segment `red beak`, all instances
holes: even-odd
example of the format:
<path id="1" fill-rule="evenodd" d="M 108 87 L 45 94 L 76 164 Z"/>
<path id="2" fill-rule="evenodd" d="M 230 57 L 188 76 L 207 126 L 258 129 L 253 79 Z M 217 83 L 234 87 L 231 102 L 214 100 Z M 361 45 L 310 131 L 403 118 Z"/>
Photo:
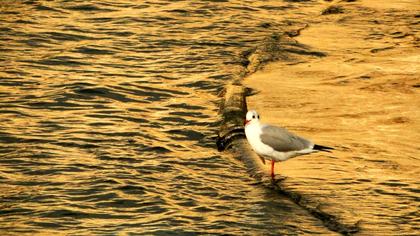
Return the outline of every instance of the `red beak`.
<path id="1" fill-rule="evenodd" d="M 246 126 L 250 121 L 251 120 L 246 120 L 245 118 L 244 122 L 244 126 Z"/>

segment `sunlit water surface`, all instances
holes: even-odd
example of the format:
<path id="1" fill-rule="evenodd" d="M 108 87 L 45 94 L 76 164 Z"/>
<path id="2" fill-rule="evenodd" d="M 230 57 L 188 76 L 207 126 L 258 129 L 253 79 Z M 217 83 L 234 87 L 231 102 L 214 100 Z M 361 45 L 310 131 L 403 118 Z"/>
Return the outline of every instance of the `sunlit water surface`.
<path id="1" fill-rule="evenodd" d="M 293 204 L 270 190 L 255 183 L 243 166 L 232 160 L 231 156 L 217 152 L 213 139 L 218 128 L 217 94 L 232 77 L 226 68 L 239 64 L 236 55 L 259 42 L 265 36 L 280 30 L 281 26 L 291 23 L 273 21 L 270 17 L 280 18 L 285 11 L 296 11 L 298 3 L 275 1 L 70 1 L 17 1 L 7 0 L 0 4 L 0 122 L 0 228 L 2 232 L 19 234 L 23 232 L 49 234 L 53 233 L 76 234 L 130 233 L 153 234 L 185 233 L 248 234 L 277 234 L 328 233 L 321 223 Z"/>

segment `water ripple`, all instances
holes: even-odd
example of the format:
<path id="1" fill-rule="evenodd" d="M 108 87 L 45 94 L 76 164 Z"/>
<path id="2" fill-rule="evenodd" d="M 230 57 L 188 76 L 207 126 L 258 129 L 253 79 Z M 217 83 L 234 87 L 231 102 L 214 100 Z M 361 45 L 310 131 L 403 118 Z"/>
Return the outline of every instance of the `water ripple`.
<path id="1" fill-rule="evenodd" d="M 321 223 L 286 199 L 270 196 L 270 190 L 253 185 L 243 166 L 235 164 L 229 155 L 216 152 L 213 138 L 218 127 L 217 94 L 232 77 L 226 66 L 241 65 L 235 56 L 286 24 L 267 16 L 284 16 L 285 3 L 277 1 L 266 3 L 250 1 L 141 1 L 8 1 L 0 7 L 0 39 L 3 43 L 0 47 L 0 119 L 3 125 L 0 134 L 0 225 L 0 229 L 12 235 L 31 234 L 202 234 L 263 235 L 328 233 Z M 408 186 L 402 186 L 408 194 L 414 194 Z M 271 27 L 260 27 L 269 20 Z"/>

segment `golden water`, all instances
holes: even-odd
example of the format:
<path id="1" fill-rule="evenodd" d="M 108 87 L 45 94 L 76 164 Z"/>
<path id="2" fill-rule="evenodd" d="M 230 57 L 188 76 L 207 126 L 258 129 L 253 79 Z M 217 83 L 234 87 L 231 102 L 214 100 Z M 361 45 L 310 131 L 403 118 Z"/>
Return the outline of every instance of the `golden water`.
<path id="1" fill-rule="evenodd" d="M 285 10 L 297 8 L 293 3 L 240 1 L 40 1 L 9 0 L 0 2 L 0 165 L 0 234 L 96 234 L 122 234 L 126 233 L 155 234 L 267 234 L 311 232 L 329 233 L 321 223 L 286 199 L 278 196 L 264 187 L 256 185 L 243 166 L 233 162 L 230 155 L 217 152 L 214 139 L 218 126 L 218 93 L 232 76 L 225 68 L 240 64 L 236 55 L 256 44 L 265 36 L 278 31 L 285 22 L 272 20 L 271 16 L 284 14 Z"/>
<path id="2" fill-rule="evenodd" d="M 323 1 L 173 1 L 167 0 L 145 1 L 48 1 L 4 0 L 0 5 L 0 234 L 20 235 L 81 234 L 193 234 L 272 235 L 333 234 L 318 220 L 290 201 L 256 182 L 241 164 L 234 161 L 230 154 L 217 152 L 214 138 L 219 126 L 217 94 L 232 77 L 229 68 L 240 65 L 237 55 L 260 42 L 263 38 L 286 27 L 299 28 L 305 23 L 304 17 L 312 14 Z M 340 180 L 362 182 L 349 185 L 347 192 L 352 192 L 354 187 L 361 187 L 355 194 L 364 198 L 369 190 L 373 197 L 363 202 L 363 208 L 372 203 L 376 212 L 381 201 L 387 203 L 379 214 L 393 215 L 395 211 L 411 220 L 417 213 L 412 211 L 418 206 L 418 182 L 413 178 L 418 161 L 416 151 L 418 116 L 405 110 L 413 111 L 418 105 L 401 106 L 402 101 L 418 99 L 415 88 L 411 93 L 400 92 L 400 99 L 387 98 L 382 92 L 371 93 L 369 88 L 355 92 L 352 86 L 337 86 L 337 81 L 284 81 L 298 96 L 276 97 L 281 100 L 285 99 L 282 122 L 326 145 L 340 144 L 337 153 L 312 167 L 292 161 L 286 165 L 298 165 L 310 172 L 284 166 L 284 173 L 300 183 L 311 183 L 301 187 L 316 195 L 328 190 L 310 187 L 319 185 L 310 173 L 314 171 L 318 176 L 323 167 L 330 168 L 338 160 L 347 160 L 326 176 L 332 183 L 345 186 Z M 292 101 L 308 88 L 314 92 L 314 99 L 324 101 L 326 95 L 333 97 L 343 93 L 350 96 L 343 102 L 331 99 L 321 106 L 335 108 L 320 111 L 305 105 L 314 102 Z M 394 225 L 412 231 L 411 221 L 394 221 Z M 339 179 L 350 174 L 362 175 L 354 180 Z M 307 113 L 314 115 L 309 119 L 296 119 Z M 395 115 L 384 116 L 382 106 Z M 332 125 L 313 127 L 326 121 Z M 375 97 L 375 101 L 366 100 L 362 96 Z M 362 166 L 357 165 L 359 159 L 366 160 Z M 371 108 L 371 112 L 363 113 L 362 109 Z"/>
<path id="3" fill-rule="evenodd" d="M 418 235 L 420 228 L 419 216 L 420 162 L 419 158 L 420 122 L 420 107 L 419 84 L 420 72 L 419 35 L 418 20 L 415 16 L 419 6 L 410 1 L 384 5 L 381 1 L 362 1 L 370 3 L 366 5 L 344 5 L 345 13 L 329 16 L 313 16 L 311 25 L 296 39 L 308 48 L 326 53 L 326 57 L 317 58 L 307 56 L 297 57 L 294 61 L 275 63 L 266 67 L 264 71 L 257 73 L 246 79 L 244 84 L 260 92 L 248 98 L 248 108 L 259 110 L 263 121 L 285 127 L 322 145 L 331 146 L 337 149 L 332 153 L 318 153 L 304 156 L 279 164 L 276 171 L 289 178 L 284 182 L 285 186 L 308 195 L 322 203 L 323 208 L 353 222 L 359 221 L 360 235 Z"/>

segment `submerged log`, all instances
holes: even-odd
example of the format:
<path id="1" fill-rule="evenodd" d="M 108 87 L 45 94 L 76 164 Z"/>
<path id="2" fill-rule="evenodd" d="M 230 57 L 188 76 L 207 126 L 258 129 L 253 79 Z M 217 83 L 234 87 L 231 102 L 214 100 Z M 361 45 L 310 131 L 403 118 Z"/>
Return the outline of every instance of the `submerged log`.
<path id="1" fill-rule="evenodd" d="M 220 106 L 220 113 L 222 117 L 222 121 L 220 130 L 218 136 L 217 142 L 218 150 L 222 151 L 228 148 L 232 143 L 236 139 L 241 139 L 245 138 L 243 123 L 246 111 L 245 88 L 238 83 L 234 83 L 227 85 L 222 93 L 223 97 Z"/>

